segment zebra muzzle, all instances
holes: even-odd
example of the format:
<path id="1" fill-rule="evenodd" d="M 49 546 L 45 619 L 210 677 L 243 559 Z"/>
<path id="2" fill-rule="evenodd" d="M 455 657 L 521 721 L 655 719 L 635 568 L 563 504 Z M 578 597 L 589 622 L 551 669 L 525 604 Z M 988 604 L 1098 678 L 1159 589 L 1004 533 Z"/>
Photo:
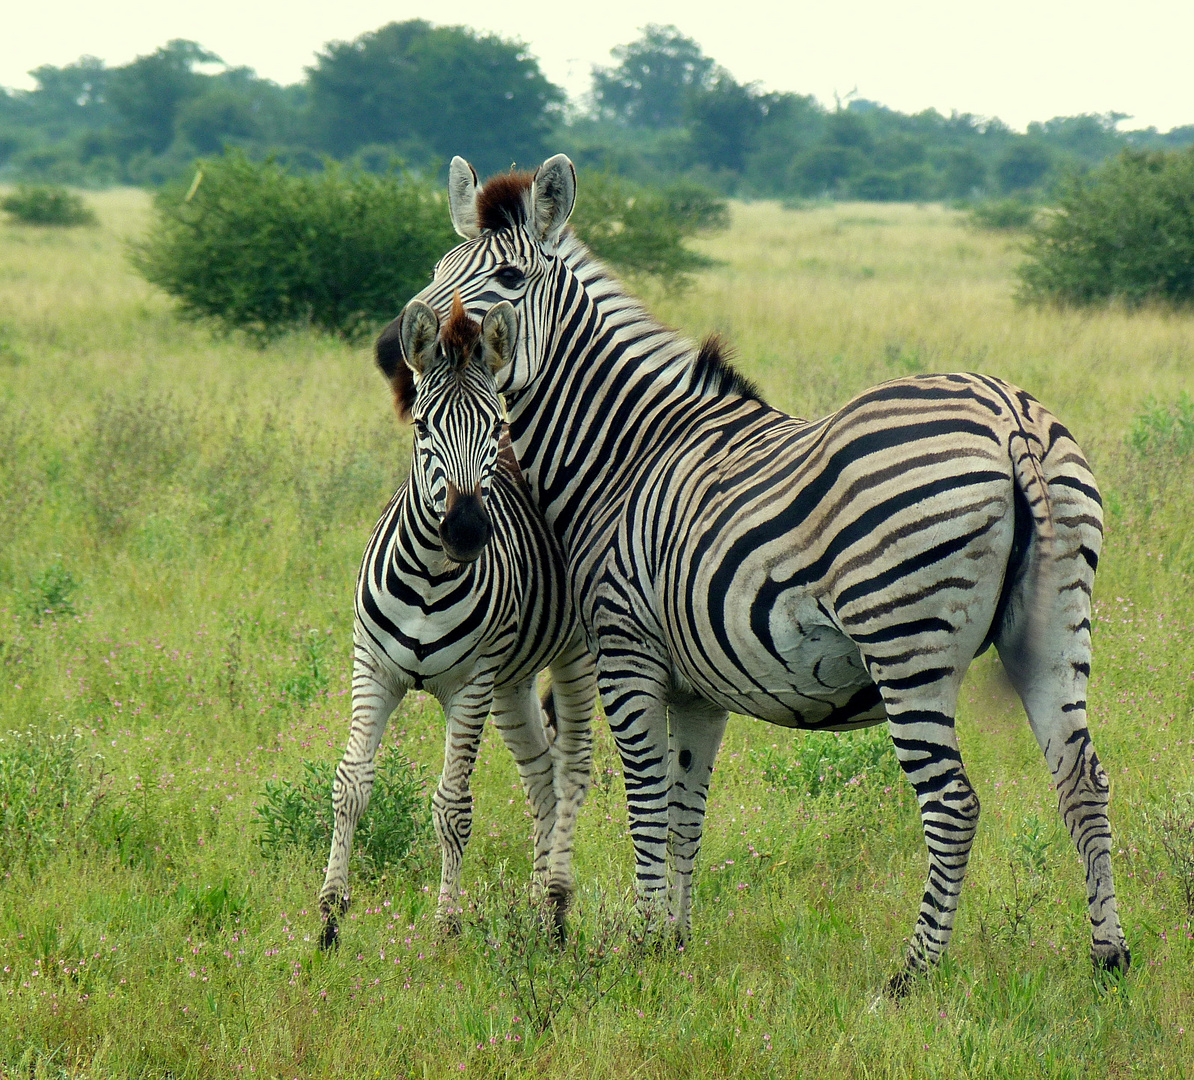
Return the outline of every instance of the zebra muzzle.
<path id="1" fill-rule="evenodd" d="M 449 482 L 446 512 L 439 525 L 439 534 L 445 552 L 453 561 L 469 564 L 478 558 L 493 535 L 491 521 L 480 494 L 480 484 L 472 493 L 462 494 Z"/>

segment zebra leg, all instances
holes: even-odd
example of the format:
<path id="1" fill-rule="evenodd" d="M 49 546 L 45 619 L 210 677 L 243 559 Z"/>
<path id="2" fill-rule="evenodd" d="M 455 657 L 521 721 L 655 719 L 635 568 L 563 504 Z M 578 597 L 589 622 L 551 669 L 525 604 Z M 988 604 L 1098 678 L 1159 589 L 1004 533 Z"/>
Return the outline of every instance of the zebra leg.
<path id="1" fill-rule="evenodd" d="M 964 664 L 930 669 L 907 677 L 884 680 L 882 662 L 868 661 L 881 691 L 888 716 L 889 732 L 902 768 L 916 794 L 921 814 L 929 865 L 918 918 L 907 949 L 905 968 L 890 980 L 887 991 L 895 997 L 907 992 L 914 977 L 939 961 L 950 940 L 981 805 L 964 769 L 955 733 L 956 699 Z M 937 678 L 925 685 L 924 678 L 935 674 Z"/>
<path id="2" fill-rule="evenodd" d="M 1051 771 L 1058 796 L 1060 814 L 1083 861 L 1092 931 L 1091 957 L 1095 967 L 1126 973 L 1132 958 L 1119 920 L 1111 864 L 1112 838 L 1108 816 L 1109 783 L 1087 728 L 1087 686 L 1091 662 L 1090 596 L 1100 535 L 1086 517 L 1059 500 L 1054 507 L 1058 559 L 1037 578 L 1038 597 L 1012 598 L 1015 607 L 1028 612 L 1044 598 L 1053 600 L 1049 607 L 1037 607 L 1035 615 L 1012 620 L 995 642 L 1004 666 L 1025 707 L 1031 727 Z"/>
<path id="3" fill-rule="evenodd" d="M 680 703 L 673 700 L 669 709 L 669 775 L 668 838 L 672 869 L 672 879 L 669 891 L 669 912 L 679 943 L 686 944 L 691 935 L 691 896 L 693 871 L 700 847 L 708 792 L 715 761 L 725 730 L 728 712 L 697 697 Z"/>
<path id="4" fill-rule="evenodd" d="M 336 772 L 333 788 L 334 829 L 324 883 L 319 894 L 319 908 L 325 923 L 320 943 L 324 950 L 338 943 L 338 916 L 348 909 L 347 877 L 352 841 L 356 827 L 369 802 L 375 775 L 374 759 L 389 717 L 405 695 L 405 690 L 397 685 L 377 659 L 358 644 L 354 651 L 354 669 L 352 689 L 352 722 L 346 750 Z"/>
<path id="5" fill-rule="evenodd" d="M 546 886 L 552 833 L 556 818 L 556 800 L 554 788 L 554 767 L 534 680 L 529 678 L 519 683 L 498 688 L 494 697 L 494 721 L 507 748 L 515 760 L 523 787 L 531 804 L 533 820 L 533 847 L 532 882 L 536 892 L 541 893 Z"/>
<path id="6" fill-rule="evenodd" d="M 606 674 L 606 655 L 603 650 L 598 681 L 602 701 L 623 766 L 630 834 L 635 854 L 636 886 L 636 907 L 645 924 L 645 935 L 650 938 L 666 919 L 668 799 L 667 685 L 660 670 L 658 679 L 651 680 L 636 672 L 636 677 L 628 678 L 625 669 Z M 607 667 L 616 668 L 630 659 L 623 654 L 614 657 Z M 636 666 L 646 666 L 647 657 L 635 656 Z"/>
<path id="7" fill-rule="evenodd" d="M 592 746 L 592 723 L 596 694 L 594 664 L 583 639 L 577 638 L 552 665 L 552 696 L 556 721 L 556 734 L 553 746 L 556 813 L 547 872 L 547 894 L 554 910 L 555 932 L 561 943 L 566 933 L 566 915 L 575 887 L 572 863 L 575 828 L 579 812 L 591 784 Z"/>
<path id="8" fill-rule="evenodd" d="M 460 689 L 444 707 L 447 720 L 443 772 L 432 798 L 433 825 L 441 851 L 441 880 L 435 921 L 448 934 L 459 933 L 461 924 L 457 902 L 463 854 L 471 835 L 472 819 L 472 798 L 469 782 L 475 764 L 484 727 L 493 698 L 492 672 Z"/>

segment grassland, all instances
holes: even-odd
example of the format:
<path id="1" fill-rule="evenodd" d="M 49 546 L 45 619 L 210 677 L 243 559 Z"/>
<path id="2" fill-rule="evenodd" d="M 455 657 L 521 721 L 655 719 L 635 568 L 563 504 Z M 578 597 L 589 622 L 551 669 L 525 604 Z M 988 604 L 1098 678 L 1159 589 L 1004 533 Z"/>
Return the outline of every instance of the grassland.
<path id="1" fill-rule="evenodd" d="M 689 950 L 659 955 L 634 948 L 626 930 L 632 867 L 620 780 L 608 732 L 597 730 L 597 782 L 580 819 L 574 945 L 562 958 L 545 949 L 523 893 L 530 827 L 512 761 L 489 737 L 476 775 L 477 825 L 465 867 L 470 913 L 461 939 L 440 942 L 430 927 L 437 870 L 430 846 L 381 878 L 359 879 L 338 954 L 316 951 L 322 851 L 263 857 L 255 808 L 268 781 L 299 777 L 303 761 L 335 761 L 347 731 L 351 585 L 364 538 L 407 461 L 408 434 L 396 427 L 366 350 L 300 335 L 262 351 L 176 321 L 168 303 L 125 269 L 122 244 L 142 227 L 147 200 L 132 191 L 94 196 L 101 226 L 71 231 L 0 229 L 0 1075 L 106 1077 L 540 1076 L 699 1077 L 1185 1077 L 1194 1074 L 1194 865 L 1170 858 L 1194 824 L 1194 450 L 1171 406 L 1194 387 L 1194 317 L 1157 311 L 1072 313 L 1018 309 L 1011 301 L 1014 242 L 968 230 L 944 208 L 843 205 L 795 212 L 768 205 L 735 206 L 733 231 L 705 245 L 722 263 L 685 296 L 656 298 L 662 316 L 694 334 L 721 329 L 771 400 L 802 415 L 821 414 L 871 382 L 913 371 L 980 369 L 1024 385 L 1061 416 L 1090 452 L 1108 500 L 1108 536 L 1097 589 L 1091 715 L 1096 744 L 1112 778 L 1117 884 L 1135 966 L 1118 984 L 1091 978 L 1084 886 L 1037 748 L 991 657 L 976 661 L 963 694 L 958 731 L 984 812 L 947 964 L 898 1006 L 876 995 L 899 961 L 922 888 L 924 855 L 915 803 L 877 742 L 806 736 L 734 718 L 717 768 Z M 409 699 L 392 723 L 385 750 L 437 771 L 443 730 L 435 702 Z"/>

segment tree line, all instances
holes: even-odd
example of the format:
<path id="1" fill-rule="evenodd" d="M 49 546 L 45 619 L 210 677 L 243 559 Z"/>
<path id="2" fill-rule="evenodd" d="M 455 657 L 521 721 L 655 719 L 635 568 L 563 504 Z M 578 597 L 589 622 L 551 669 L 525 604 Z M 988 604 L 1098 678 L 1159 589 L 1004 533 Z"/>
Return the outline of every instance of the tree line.
<path id="1" fill-rule="evenodd" d="M 157 185 L 188 172 L 196 158 L 234 147 L 297 172 L 319 170 L 329 158 L 381 173 L 398 161 L 420 174 L 433 176 L 458 152 L 484 173 L 533 164 L 562 149 L 583 167 L 617 173 L 639 183 L 658 184 L 683 178 L 731 195 L 912 200 L 1037 194 L 1127 148 L 1158 150 L 1194 145 L 1194 126 L 1121 132 L 1122 113 L 1055 117 L 1017 133 L 997 119 L 931 110 L 909 115 L 854 96 L 827 108 L 808 95 L 764 91 L 754 83 L 741 83 L 674 26 L 647 25 L 637 40 L 613 50 L 611 65 L 595 70 L 587 100 L 571 104 L 521 43 L 463 27 L 408 20 L 323 47 L 299 84 L 281 86 L 244 67 L 229 67 L 198 43 L 177 39 L 120 67 L 87 55 L 66 66 L 43 65 L 33 71 L 33 90 L 0 90 L 0 179 L 99 185 L 118 183 Z"/>

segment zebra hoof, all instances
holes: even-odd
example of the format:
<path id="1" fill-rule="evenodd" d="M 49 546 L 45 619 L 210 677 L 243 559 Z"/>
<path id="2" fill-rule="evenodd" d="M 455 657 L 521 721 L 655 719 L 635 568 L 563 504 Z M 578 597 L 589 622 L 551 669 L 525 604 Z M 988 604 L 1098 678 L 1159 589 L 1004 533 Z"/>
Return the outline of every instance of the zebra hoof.
<path id="1" fill-rule="evenodd" d="M 335 950 L 339 949 L 339 929 L 338 924 L 334 916 L 330 916 L 325 923 L 321 934 L 319 943 L 320 949 L 324 951 Z"/>
<path id="2" fill-rule="evenodd" d="M 462 922 L 459 912 L 450 909 L 443 912 L 437 913 L 436 920 L 439 933 L 443 938 L 458 938 L 462 932 Z"/>
<path id="3" fill-rule="evenodd" d="M 1092 962 L 1097 972 L 1104 972 L 1111 975 L 1125 976 L 1128 972 L 1131 964 L 1131 954 L 1126 942 L 1117 943 L 1107 942 L 1097 942 L 1092 944 L 1091 954 Z"/>
<path id="4" fill-rule="evenodd" d="M 908 995 L 925 973 L 922 969 L 911 965 L 907 965 L 888 980 L 884 993 L 887 998 L 894 1001 L 900 1001 Z"/>

